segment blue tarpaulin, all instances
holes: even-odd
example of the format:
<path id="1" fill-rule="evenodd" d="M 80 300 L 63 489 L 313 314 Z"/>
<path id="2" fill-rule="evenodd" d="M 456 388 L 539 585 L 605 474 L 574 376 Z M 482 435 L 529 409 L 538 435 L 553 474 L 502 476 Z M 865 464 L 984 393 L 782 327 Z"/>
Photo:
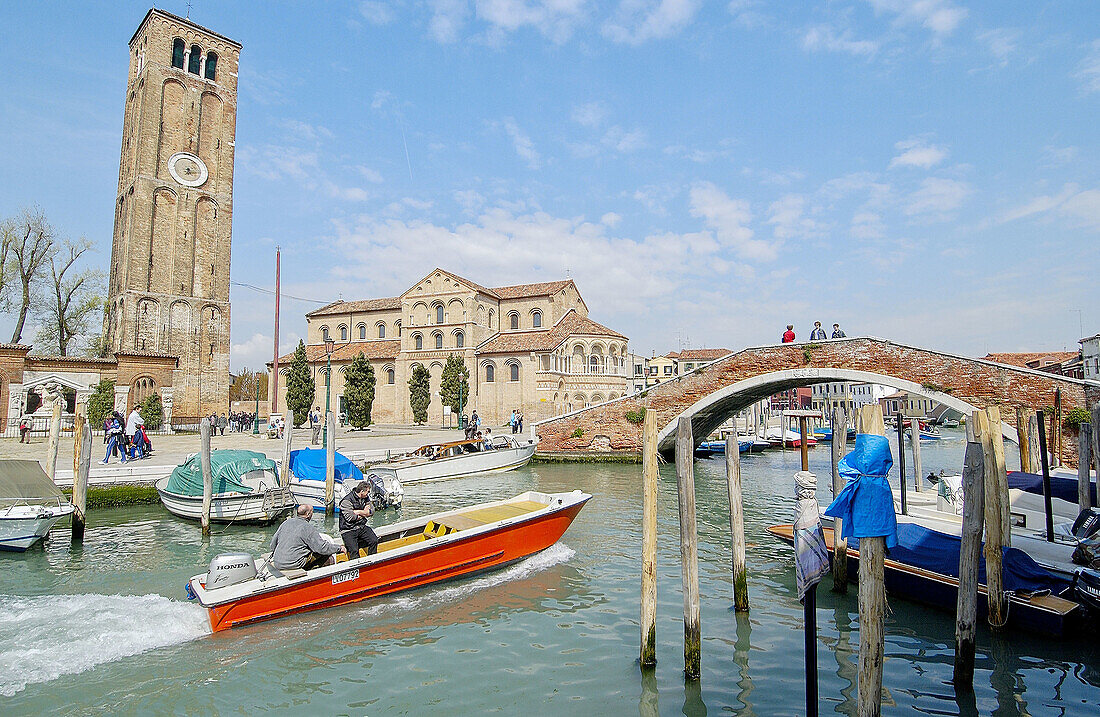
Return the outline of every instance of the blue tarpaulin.
<path id="1" fill-rule="evenodd" d="M 1008 473 L 1008 487 L 1043 496 L 1043 479 L 1042 475 L 1014 471 Z M 1061 477 L 1051 476 L 1051 496 L 1074 504 L 1078 503 L 1078 479 Z M 1091 502 L 1092 506 L 1097 504 L 1097 487 L 1095 482 L 1090 484 Z"/>
<path id="2" fill-rule="evenodd" d="M 897 544 L 889 549 L 888 558 L 907 565 L 958 578 L 961 537 L 935 531 L 913 523 L 904 523 L 897 528 Z M 1052 594 L 1058 595 L 1071 584 L 1069 580 L 1044 569 L 1022 550 L 1006 547 L 1003 551 L 1002 569 L 1005 591 L 1029 591 L 1050 590 Z M 979 559 L 979 583 L 986 584 L 984 550 Z M 858 548 L 858 541 L 853 547 Z"/>
<path id="3" fill-rule="evenodd" d="M 290 452 L 290 471 L 300 480 L 311 480 L 324 481 L 326 470 L 326 451 L 322 449 L 301 449 Z M 363 479 L 363 473 L 348 458 L 336 451 L 334 461 L 334 478 L 336 483 L 341 483 L 345 480 L 352 480 L 359 481 Z"/>
<path id="4" fill-rule="evenodd" d="M 850 538 L 885 536 L 886 547 L 891 548 L 897 544 L 897 526 L 892 495 L 887 475 L 892 467 L 892 459 L 889 443 L 884 436 L 872 434 L 857 434 L 855 448 L 838 463 L 839 474 L 847 479 L 844 488 L 825 511 L 826 516 L 843 519 L 842 538 Z"/>

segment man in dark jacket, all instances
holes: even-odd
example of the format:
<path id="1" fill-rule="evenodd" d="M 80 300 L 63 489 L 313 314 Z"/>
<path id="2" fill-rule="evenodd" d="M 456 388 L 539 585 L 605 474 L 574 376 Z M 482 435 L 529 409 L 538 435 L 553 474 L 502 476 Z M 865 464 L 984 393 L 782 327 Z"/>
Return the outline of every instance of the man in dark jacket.
<path id="1" fill-rule="evenodd" d="M 369 497 L 369 481 L 363 480 L 353 487 L 339 503 L 341 536 L 350 558 L 358 557 L 360 546 L 366 546 L 368 555 L 376 553 L 379 540 L 369 523 L 369 519 L 374 513 Z"/>
<path id="2" fill-rule="evenodd" d="M 842 338 L 846 338 L 846 334 L 840 327 L 839 323 L 834 323 L 831 338 L 835 339 Z"/>

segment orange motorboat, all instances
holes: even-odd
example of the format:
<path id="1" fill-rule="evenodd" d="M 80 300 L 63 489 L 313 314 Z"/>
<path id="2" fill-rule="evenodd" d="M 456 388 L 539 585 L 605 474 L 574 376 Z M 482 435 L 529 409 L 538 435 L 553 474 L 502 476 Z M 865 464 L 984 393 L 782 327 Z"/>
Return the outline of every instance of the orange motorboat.
<path id="1" fill-rule="evenodd" d="M 187 592 L 208 609 L 211 627 L 215 631 L 313 609 L 345 604 L 480 572 L 518 561 L 556 544 L 591 496 L 578 490 L 567 493 L 548 494 L 530 491 L 508 500 L 486 503 L 393 524 L 378 529 L 379 551 L 311 570 L 277 570 L 266 555 L 257 560 L 247 553 L 221 554 L 212 560 L 209 572 L 190 578 Z"/>

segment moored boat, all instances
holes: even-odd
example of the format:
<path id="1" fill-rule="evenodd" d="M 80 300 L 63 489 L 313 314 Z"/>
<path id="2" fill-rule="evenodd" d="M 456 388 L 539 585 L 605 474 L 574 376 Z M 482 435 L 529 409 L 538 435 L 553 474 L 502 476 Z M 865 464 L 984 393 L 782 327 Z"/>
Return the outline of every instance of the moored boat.
<path id="1" fill-rule="evenodd" d="M 291 477 L 289 489 L 298 504 L 308 504 L 315 508 L 325 508 L 327 457 L 325 450 L 307 448 L 291 451 L 289 466 Z M 348 458 L 336 451 L 334 457 L 334 500 L 337 506 L 346 493 L 345 481 L 359 481 L 363 479 L 363 475 L 359 468 Z"/>
<path id="2" fill-rule="evenodd" d="M 546 549 L 558 541 L 591 496 L 578 490 L 567 493 L 548 494 L 530 491 L 507 500 L 490 502 L 391 524 L 377 529 L 380 542 L 376 554 L 346 560 L 311 570 L 277 570 L 265 556 L 256 561 L 251 555 L 239 553 L 216 557 L 211 563 L 211 570 L 190 579 L 187 593 L 208 610 L 211 627 L 214 631 L 318 608 L 341 605 L 451 579 L 515 562 Z"/>
<path id="3" fill-rule="evenodd" d="M 784 435 L 778 428 L 769 428 L 765 434 L 765 439 L 770 443 L 771 447 L 783 447 L 784 443 L 783 439 Z M 801 448 L 801 434 L 789 429 L 785 431 L 785 443 L 788 448 Z M 813 446 L 817 444 L 817 440 L 811 436 L 807 436 L 807 446 Z"/>
<path id="4" fill-rule="evenodd" d="M 492 472 L 510 471 L 526 465 L 534 454 L 537 444 L 532 439 L 521 444 L 514 436 L 501 435 L 491 438 L 491 448 L 486 449 L 480 440 L 467 440 L 424 445 L 410 455 L 400 456 L 369 466 L 367 472 L 382 475 L 388 473 L 396 477 L 401 484 Z"/>
<path id="5" fill-rule="evenodd" d="M 216 449 L 211 452 L 212 496 L 210 517 L 213 522 L 269 523 L 287 515 L 296 505 L 289 488 L 279 486 L 275 463 L 261 453 L 246 450 Z M 180 517 L 199 521 L 202 515 L 203 479 L 200 455 L 193 454 L 167 476 L 154 483 L 165 509 Z"/>
<path id="6" fill-rule="evenodd" d="M 38 462 L 33 460 L 0 460 L 0 550 L 23 552 L 44 537 L 53 526 L 64 517 L 72 514 L 75 509 L 45 473 Z"/>

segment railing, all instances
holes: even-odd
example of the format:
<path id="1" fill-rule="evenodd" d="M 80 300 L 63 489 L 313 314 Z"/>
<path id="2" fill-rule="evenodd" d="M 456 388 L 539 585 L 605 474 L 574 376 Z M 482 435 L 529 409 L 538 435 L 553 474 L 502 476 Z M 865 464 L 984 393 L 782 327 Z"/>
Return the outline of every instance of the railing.
<path id="1" fill-rule="evenodd" d="M 537 369 L 542 373 L 552 373 L 564 376 L 609 376 L 629 379 L 633 377 L 631 373 L 625 367 L 621 368 L 599 368 L 594 371 L 587 367 L 581 370 L 563 370 L 558 368 L 544 369 Z"/>
<path id="2" fill-rule="evenodd" d="M 146 425 L 146 432 L 151 435 L 167 435 L 177 433 L 198 433 L 202 417 L 190 417 L 172 416 L 171 425 L 163 424 L 155 428 Z M 43 437 L 48 435 L 51 420 L 51 416 L 31 416 L 28 420 L 30 427 L 29 434 L 34 437 Z M 7 438 L 16 438 L 20 436 L 19 426 L 21 422 L 21 418 L 9 418 L 0 436 Z M 74 418 L 72 414 L 66 414 L 61 417 L 61 436 L 71 436 L 74 429 Z M 104 434 L 103 425 L 92 426 L 92 434 L 100 436 Z M 266 428 L 266 421 L 261 420 L 261 431 Z M 252 427 L 250 423 L 245 432 L 251 433 Z M 231 432 L 231 426 L 227 425 L 226 432 Z"/>

